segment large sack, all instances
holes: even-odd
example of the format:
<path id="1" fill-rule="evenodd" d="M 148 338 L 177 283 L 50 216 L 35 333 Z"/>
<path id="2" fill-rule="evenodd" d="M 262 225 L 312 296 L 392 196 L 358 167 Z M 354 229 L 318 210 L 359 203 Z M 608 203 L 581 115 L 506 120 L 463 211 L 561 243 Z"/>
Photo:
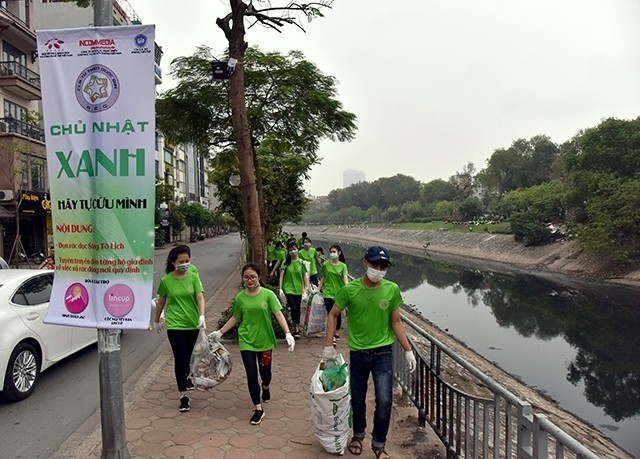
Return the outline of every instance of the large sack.
<path id="1" fill-rule="evenodd" d="M 222 344 L 206 334 L 204 330 L 201 329 L 190 359 L 190 366 L 192 382 L 198 390 L 207 390 L 223 382 L 231 374 L 232 364 L 230 354 Z"/>
<path id="2" fill-rule="evenodd" d="M 323 372 L 321 362 L 316 369 L 311 379 L 310 388 L 310 420 L 314 434 L 325 450 L 330 453 L 343 455 L 349 442 L 352 426 L 351 401 L 348 372 L 345 384 L 331 391 L 325 391 L 322 380 Z M 341 366 L 345 364 L 343 356 L 339 354 L 335 364 Z"/>
<path id="3" fill-rule="evenodd" d="M 303 334 L 307 336 L 325 331 L 327 315 L 325 304 L 322 295 L 318 292 L 313 295 L 310 305 L 307 306 L 304 325 Z"/>

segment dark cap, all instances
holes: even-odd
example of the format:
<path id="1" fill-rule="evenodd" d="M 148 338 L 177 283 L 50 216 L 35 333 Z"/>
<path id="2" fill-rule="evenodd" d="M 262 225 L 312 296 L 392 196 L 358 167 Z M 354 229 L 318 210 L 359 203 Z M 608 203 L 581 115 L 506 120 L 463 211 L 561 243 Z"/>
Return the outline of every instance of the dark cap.
<path id="1" fill-rule="evenodd" d="M 368 262 L 376 263 L 385 262 L 390 265 L 391 264 L 390 259 L 390 254 L 387 249 L 381 246 L 373 246 L 368 248 L 364 257 Z"/>

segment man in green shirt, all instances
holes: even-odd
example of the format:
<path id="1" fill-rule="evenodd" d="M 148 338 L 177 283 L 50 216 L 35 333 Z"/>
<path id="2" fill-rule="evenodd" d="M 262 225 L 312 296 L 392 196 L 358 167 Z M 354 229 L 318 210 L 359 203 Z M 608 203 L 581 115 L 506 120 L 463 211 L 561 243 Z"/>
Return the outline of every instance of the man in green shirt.
<path id="1" fill-rule="evenodd" d="M 369 375 L 373 376 L 375 392 L 375 408 L 372 435 L 372 449 L 377 459 L 386 459 L 391 458 L 384 449 L 390 423 L 393 393 L 393 362 L 392 345 L 397 338 L 405 353 L 405 357 L 410 373 L 416 369 L 416 361 L 400 316 L 400 307 L 403 302 L 398 285 L 384 278 L 390 263 L 390 253 L 382 246 L 373 246 L 366 251 L 363 261 L 366 271 L 364 276 L 349 283 L 340 289 L 335 296 L 335 304 L 328 316 L 324 351 L 323 355 L 326 360 L 336 356 L 333 341 L 337 318 L 343 309 L 347 311 L 348 342 L 350 351 L 350 384 L 353 415 L 353 436 L 348 446 L 349 451 L 355 455 L 361 455 L 366 427 L 366 397 Z"/>

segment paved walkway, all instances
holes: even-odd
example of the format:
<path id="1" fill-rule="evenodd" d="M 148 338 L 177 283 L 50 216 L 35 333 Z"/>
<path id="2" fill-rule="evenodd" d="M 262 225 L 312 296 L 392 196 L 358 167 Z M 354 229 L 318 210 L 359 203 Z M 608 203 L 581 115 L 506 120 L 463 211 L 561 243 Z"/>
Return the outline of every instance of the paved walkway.
<path id="1" fill-rule="evenodd" d="M 272 400 L 264 405 L 265 417 L 260 425 L 254 426 L 248 423 L 254 409 L 248 393 L 245 375 L 237 344 L 229 342 L 225 343 L 232 356 L 233 367 L 230 378 L 208 392 L 190 391 L 191 411 L 183 413 L 178 411 L 179 404 L 173 371 L 173 360 L 168 343 L 162 354 L 151 366 L 128 396 L 125 405 L 125 417 L 127 448 L 133 458 L 263 458 L 268 459 L 291 458 L 328 458 L 336 456 L 325 452 L 313 434 L 309 420 L 308 393 L 310 379 L 322 355 L 323 339 L 319 337 L 304 337 L 297 341 L 295 351 L 291 354 L 283 341 L 274 352 L 271 390 Z M 395 408 L 387 449 L 394 459 L 415 456 L 402 453 L 407 437 L 428 436 L 432 439 L 436 435 L 427 427 L 428 432 L 419 430 L 415 421 L 404 419 L 416 415 L 415 409 L 401 413 Z M 226 309 L 237 292 L 238 276 L 235 272 L 207 304 L 207 323 L 209 332 L 215 330 L 222 310 Z M 72 451 L 56 453 L 55 458 L 93 458 L 101 456 L 101 432 L 99 427 L 80 445 Z M 374 458 L 368 435 L 361 458 Z M 344 338 L 337 349 L 347 355 L 347 350 Z M 401 423 L 405 430 L 402 435 L 396 435 Z M 371 395 L 368 407 L 373 405 Z M 369 395 L 374 391 L 371 385 Z"/>

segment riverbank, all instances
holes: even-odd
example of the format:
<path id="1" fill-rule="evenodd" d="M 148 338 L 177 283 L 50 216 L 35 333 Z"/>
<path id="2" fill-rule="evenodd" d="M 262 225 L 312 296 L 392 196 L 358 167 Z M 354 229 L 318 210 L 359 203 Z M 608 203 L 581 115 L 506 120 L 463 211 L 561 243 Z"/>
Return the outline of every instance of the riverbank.
<path id="1" fill-rule="evenodd" d="M 604 276 L 605 267 L 598 266 L 597 261 L 583 255 L 573 242 L 561 242 L 541 247 L 525 247 L 515 242 L 512 236 L 504 235 L 431 231 L 415 231 L 384 228 L 353 228 L 341 226 L 292 226 L 284 229 L 298 236 L 305 230 L 312 239 L 321 239 L 333 242 L 348 242 L 365 245 L 381 244 L 393 251 L 421 255 L 425 253 L 424 245 L 428 242 L 427 251 L 433 260 L 503 272 L 532 272 L 545 276 L 565 276 L 570 281 L 578 282 L 595 280 L 620 283 L 632 286 L 640 286 L 640 272 L 632 272 L 620 277 Z M 413 317 L 431 335 L 454 351 L 459 356 L 521 398 L 530 402 L 536 411 L 545 413 L 552 422 L 604 458 L 629 458 L 633 457 L 596 428 L 561 408 L 558 404 L 536 389 L 529 387 L 517 378 L 509 374 L 468 347 L 456 338 L 420 316 Z M 448 373 L 452 382 L 467 392 L 484 395 L 473 377 L 460 369 L 455 363 L 451 363 Z"/>
<path id="2" fill-rule="evenodd" d="M 298 236 L 303 231 L 307 231 L 312 239 L 316 237 L 331 240 L 385 245 L 391 250 L 423 254 L 426 250 L 430 255 L 455 261 L 464 260 L 464 264 L 472 264 L 500 270 L 499 265 L 505 265 L 511 268 L 542 273 L 555 273 L 584 279 L 617 283 L 636 287 L 640 287 L 640 266 L 636 266 L 631 269 L 621 270 L 619 264 L 605 262 L 602 258 L 586 255 L 575 241 L 560 241 L 543 246 L 527 247 L 515 241 L 512 235 L 445 231 L 403 230 L 391 228 L 378 228 L 322 225 L 314 226 L 285 227 L 285 231 L 292 232 Z"/>

